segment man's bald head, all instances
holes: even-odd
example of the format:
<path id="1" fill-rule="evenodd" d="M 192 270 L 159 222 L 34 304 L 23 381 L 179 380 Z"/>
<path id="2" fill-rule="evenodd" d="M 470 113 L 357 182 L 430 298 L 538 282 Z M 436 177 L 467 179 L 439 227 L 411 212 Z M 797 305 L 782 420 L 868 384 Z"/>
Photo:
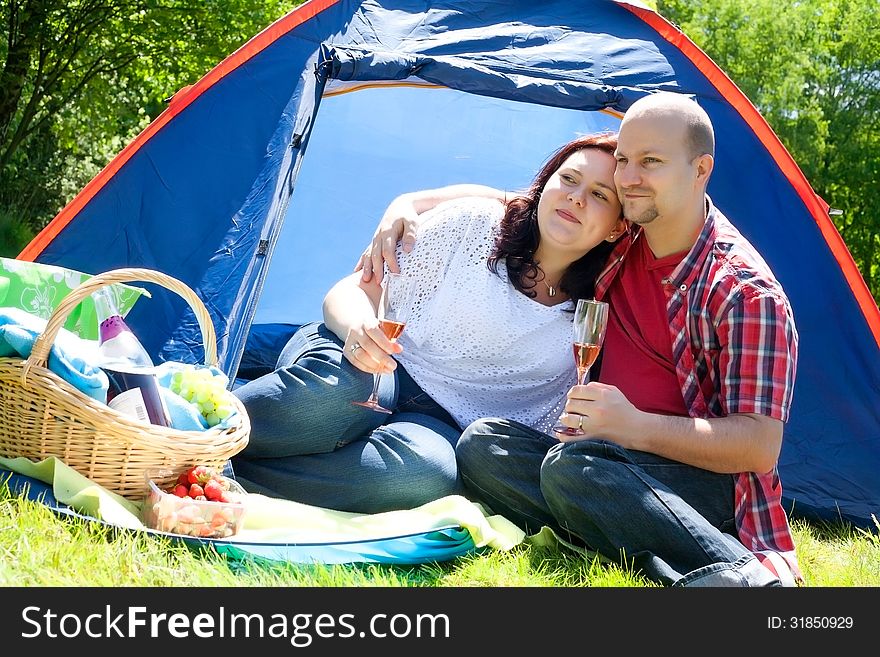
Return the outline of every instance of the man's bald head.
<path id="1" fill-rule="evenodd" d="M 637 118 L 654 118 L 673 119 L 680 121 L 685 131 L 687 145 L 691 159 L 706 154 L 714 156 L 715 146 L 714 131 L 710 120 L 706 112 L 694 101 L 687 97 L 669 92 L 658 92 L 644 97 L 636 101 L 627 111 L 624 116 L 623 122 Z"/>

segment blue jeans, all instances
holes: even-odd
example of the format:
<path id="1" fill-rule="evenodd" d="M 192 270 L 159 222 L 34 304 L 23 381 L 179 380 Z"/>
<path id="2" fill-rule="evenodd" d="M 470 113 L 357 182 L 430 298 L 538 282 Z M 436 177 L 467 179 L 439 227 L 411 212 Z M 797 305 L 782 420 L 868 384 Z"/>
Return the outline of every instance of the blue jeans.
<path id="1" fill-rule="evenodd" d="M 664 585 L 693 586 L 779 586 L 781 582 L 734 537 L 734 476 L 707 471 L 644 452 L 627 450 L 609 441 L 593 440 L 565 443 L 513 421 L 490 418 L 476 421 L 466 428 L 456 448 L 460 472 L 465 486 L 473 495 L 532 534 L 546 524 L 572 544 L 587 546 L 608 558 L 635 567 L 651 579 Z"/>
<path id="2" fill-rule="evenodd" d="M 245 384 L 234 391 L 247 410 L 252 427 L 248 446 L 232 460 L 236 477 L 247 490 L 327 508 L 362 513 L 374 513 L 414 507 L 441 497 L 463 492 L 457 472 L 454 448 L 461 431 L 449 414 L 417 386 L 399 363 L 394 373 L 381 375 L 379 391 L 380 404 L 395 411 L 391 416 L 351 404 L 368 398 L 374 377 L 355 368 L 342 355 L 342 342 L 322 324 L 312 323 L 299 328 L 280 354 L 275 371 Z"/>

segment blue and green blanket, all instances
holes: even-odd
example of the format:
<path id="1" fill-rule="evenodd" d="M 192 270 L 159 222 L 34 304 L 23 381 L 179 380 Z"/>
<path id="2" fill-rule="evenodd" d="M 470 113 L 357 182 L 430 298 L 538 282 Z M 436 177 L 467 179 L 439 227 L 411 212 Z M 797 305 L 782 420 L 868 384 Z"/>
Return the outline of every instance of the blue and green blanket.
<path id="1" fill-rule="evenodd" d="M 171 535 L 189 544 L 210 545 L 219 553 L 236 560 L 254 559 L 275 562 L 329 564 L 363 562 L 395 564 L 414 564 L 445 561 L 481 550 L 507 550 L 524 541 L 525 534 L 509 521 L 460 496 L 448 496 L 416 508 L 377 514 L 347 513 L 249 493 L 243 527 L 237 535 L 228 539 L 206 539 Z M 53 456 L 37 463 L 23 458 L 0 458 L 0 478 L 15 492 L 40 501 L 61 514 L 78 516 L 129 530 L 162 534 L 144 526 L 141 520 L 141 504 L 124 498 L 94 483 Z"/>

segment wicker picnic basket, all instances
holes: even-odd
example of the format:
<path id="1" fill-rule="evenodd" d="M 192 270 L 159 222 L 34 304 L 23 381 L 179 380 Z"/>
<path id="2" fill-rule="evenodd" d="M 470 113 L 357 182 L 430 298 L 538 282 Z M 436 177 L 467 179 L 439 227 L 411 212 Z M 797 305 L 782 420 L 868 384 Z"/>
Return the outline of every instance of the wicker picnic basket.
<path id="1" fill-rule="evenodd" d="M 129 268 L 114 270 L 92 277 L 71 291 L 52 313 L 43 332 L 36 340 L 30 358 L 0 358 L 0 457 L 24 457 L 36 461 L 54 456 L 98 484 L 129 499 L 142 499 L 147 489 L 146 470 L 168 470 L 168 476 L 156 482 L 159 486 L 170 485 L 184 469 L 199 464 L 219 468 L 248 444 L 250 423 L 246 411 L 236 397 L 233 401 L 240 422 L 225 429 L 217 427 L 203 431 L 184 431 L 138 422 L 87 396 L 47 368 L 48 355 L 58 333 L 71 311 L 92 292 L 110 284 L 140 281 L 156 283 L 180 295 L 195 311 L 205 345 L 205 365 L 217 364 L 215 331 L 208 311 L 195 293 L 180 281 L 154 270 Z"/>

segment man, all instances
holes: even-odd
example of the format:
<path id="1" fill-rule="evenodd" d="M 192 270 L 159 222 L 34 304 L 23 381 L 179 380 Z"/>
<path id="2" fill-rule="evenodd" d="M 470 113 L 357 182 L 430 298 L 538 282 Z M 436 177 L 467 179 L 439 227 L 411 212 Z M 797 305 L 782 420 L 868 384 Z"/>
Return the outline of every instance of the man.
<path id="1" fill-rule="evenodd" d="M 609 323 L 598 380 L 571 389 L 562 422 L 585 430 L 586 437 L 552 437 L 503 419 L 480 419 L 465 430 L 456 449 L 462 480 L 474 495 L 531 532 L 546 524 L 571 540 L 634 566 L 659 583 L 686 586 L 791 586 L 801 579 L 775 468 L 789 411 L 796 368 L 797 335 L 789 302 L 766 263 L 705 195 L 714 162 L 714 133 L 708 116 L 694 101 L 672 93 L 658 93 L 639 100 L 626 113 L 620 127 L 615 183 L 631 230 L 617 246 L 597 284 L 597 297 L 610 303 Z"/>

